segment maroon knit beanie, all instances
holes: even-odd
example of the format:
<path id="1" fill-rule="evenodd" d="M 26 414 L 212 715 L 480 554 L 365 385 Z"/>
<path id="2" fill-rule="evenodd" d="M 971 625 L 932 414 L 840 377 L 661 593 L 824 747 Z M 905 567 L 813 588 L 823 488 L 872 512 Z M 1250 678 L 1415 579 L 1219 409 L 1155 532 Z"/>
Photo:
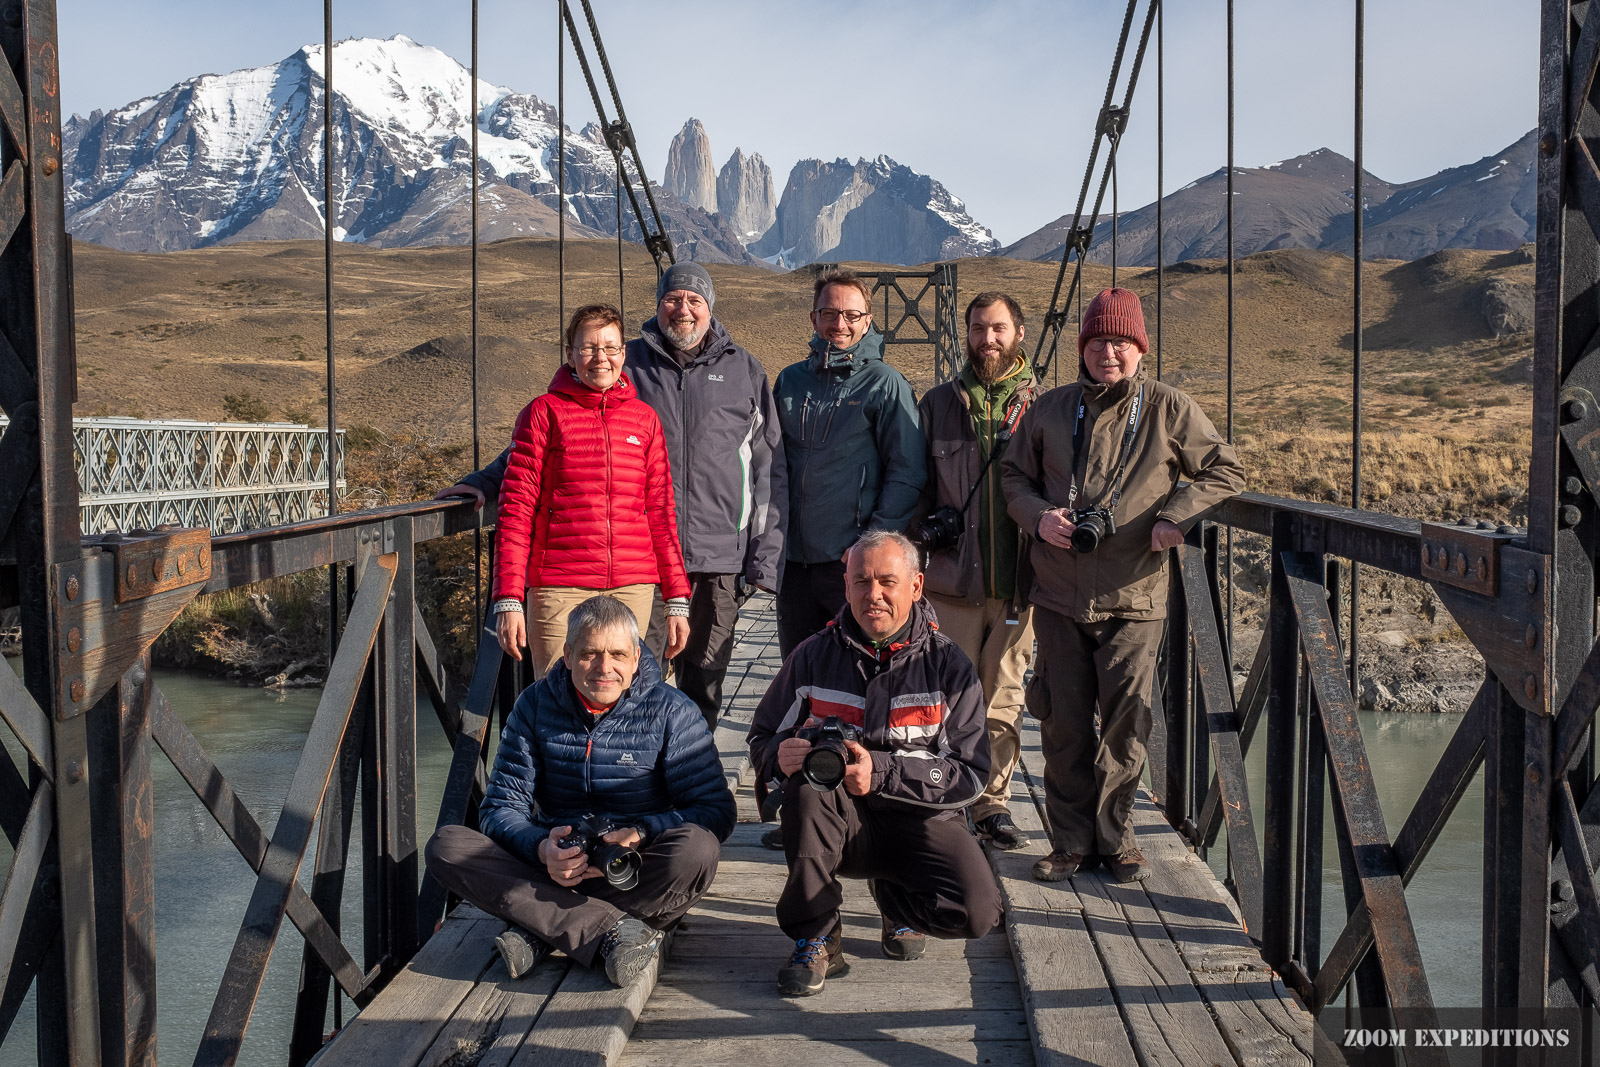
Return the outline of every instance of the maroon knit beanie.
<path id="1" fill-rule="evenodd" d="M 1091 301 L 1081 323 L 1078 347 L 1081 356 L 1088 341 L 1098 336 L 1121 336 L 1136 342 L 1142 354 L 1148 352 L 1149 346 L 1140 299 L 1133 291 L 1118 287 L 1103 290 Z"/>

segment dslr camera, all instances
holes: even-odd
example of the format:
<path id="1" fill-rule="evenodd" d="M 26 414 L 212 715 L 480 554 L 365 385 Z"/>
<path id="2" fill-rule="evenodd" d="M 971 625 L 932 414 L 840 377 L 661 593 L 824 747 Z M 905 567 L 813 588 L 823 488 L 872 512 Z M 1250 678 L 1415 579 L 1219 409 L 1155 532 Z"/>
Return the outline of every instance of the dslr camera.
<path id="1" fill-rule="evenodd" d="M 966 525 L 963 509 L 950 505 L 944 505 L 923 520 L 918 530 L 916 540 L 925 553 L 929 554 L 955 545 Z"/>
<path id="2" fill-rule="evenodd" d="M 860 740 L 861 733 L 855 726 L 842 722 L 838 716 L 829 715 L 818 725 L 799 729 L 795 736 L 800 739 L 810 741 L 813 747 L 805 756 L 802 765 L 802 775 L 814 790 L 826 792 L 835 790 L 842 783 L 846 769 L 855 760 L 845 742 Z"/>
<path id="3" fill-rule="evenodd" d="M 1068 519 L 1076 525 L 1070 539 L 1073 547 L 1079 553 L 1092 553 L 1103 540 L 1116 532 L 1116 525 L 1110 509 L 1100 508 L 1075 510 L 1068 514 Z"/>
<path id="4" fill-rule="evenodd" d="M 601 871 L 610 885 L 622 890 L 630 890 L 638 884 L 643 858 L 635 849 L 606 841 L 603 835 L 623 827 L 602 816 L 583 814 L 571 820 L 572 831 L 556 844 L 563 849 L 578 847 L 582 848 L 590 865 Z"/>

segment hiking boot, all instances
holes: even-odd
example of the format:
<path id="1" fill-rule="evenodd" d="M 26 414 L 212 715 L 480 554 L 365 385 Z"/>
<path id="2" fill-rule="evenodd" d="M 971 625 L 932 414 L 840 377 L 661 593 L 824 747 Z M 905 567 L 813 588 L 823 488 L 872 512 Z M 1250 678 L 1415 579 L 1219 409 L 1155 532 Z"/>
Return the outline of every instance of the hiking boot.
<path id="1" fill-rule="evenodd" d="M 1065 880 L 1087 866 L 1087 856 L 1081 852 L 1065 853 L 1059 850 L 1054 850 L 1048 855 L 1037 860 L 1032 867 L 1032 878 L 1041 881 L 1052 882 Z"/>
<path id="2" fill-rule="evenodd" d="M 822 991 L 827 978 L 843 976 L 848 973 L 850 965 L 843 957 L 841 928 L 837 925 L 831 934 L 825 937 L 799 939 L 790 960 L 778 973 L 779 990 L 782 995 L 796 997 L 813 995 Z"/>
<path id="3" fill-rule="evenodd" d="M 1142 881 L 1150 877 L 1151 869 L 1139 848 L 1133 847 L 1105 860 L 1112 878 L 1119 883 Z"/>
<path id="4" fill-rule="evenodd" d="M 550 946 L 518 926 L 510 926 L 495 939 L 496 948 L 506 966 L 510 978 L 519 979 L 536 967 L 541 960 L 551 952 Z"/>
<path id="5" fill-rule="evenodd" d="M 926 935 L 909 927 L 884 917 L 882 921 L 882 932 L 880 942 L 885 956 L 889 959 L 899 961 L 915 960 L 922 956 L 926 947 Z"/>
<path id="6" fill-rule="evenodd" d="M 761 834 L 760 842 L 764 848 L 782 852 L 784 848 L 781 827 L 775 827 Z"/>
<path id="7" fill-rule="evenodd" d="M 1027 844 L 1027 837 L 1014 823 L 1007 811 L 1002 810 L 977 821 L 975 826 L 979 833 L 1001 850 L 1010 851 L 1022 848 Z"/>
<path id="8" fill-rule="evenodd" d="M 633 917 L 625 917 L 603 937 L 597 954 L 603 962 L 605 972 L 609 980 L 619 987 L 625 987 L 633 982 L 649 965 L 661 948 L 662 934 Z"/>

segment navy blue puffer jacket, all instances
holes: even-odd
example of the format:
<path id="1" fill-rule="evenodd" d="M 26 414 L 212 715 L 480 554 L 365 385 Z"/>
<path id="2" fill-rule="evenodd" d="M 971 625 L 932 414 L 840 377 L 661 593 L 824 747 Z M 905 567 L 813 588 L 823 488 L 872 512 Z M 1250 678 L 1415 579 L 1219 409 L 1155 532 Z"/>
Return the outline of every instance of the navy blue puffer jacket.
<path id="1" fill-rule="evenodd" d="M 735 806 L 710 732 L 698 707 L 680 691 L 662 682 L 659 668 L 648 650 L 643 650 L 634 684 L 614 707 L 596 721 L 576 696 L 566 664 L 559 659 L 543 679 L 521 693 L 504 730 L 479 817 L 481 831 L 527 863 L 538 864 L 537 847 L 552 828 L 568 824 L 573 817 L 590 813 L 639 827 L 646 840 L 689 821 L 704 827 L 725 841 L 735 824 Z"/>

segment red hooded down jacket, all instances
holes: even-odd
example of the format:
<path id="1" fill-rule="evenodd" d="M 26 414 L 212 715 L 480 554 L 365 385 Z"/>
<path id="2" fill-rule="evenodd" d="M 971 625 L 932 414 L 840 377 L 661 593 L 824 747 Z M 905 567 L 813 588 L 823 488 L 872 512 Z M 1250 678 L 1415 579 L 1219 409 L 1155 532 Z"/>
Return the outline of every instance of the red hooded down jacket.
<path id="1" fill-rule="evenodd" d="M 626 373 L 605 393 L 588 388 L 565 363 L 557 370 L 547 393 L 526 406 L 516 422 L 510 459 L 499 497 L 499 533 L 494 596 L 522 598 L 528 587 L 570 587 L 604 589 L 633 584 L 661 584 L 663 597 L 688 597 L 690 591 L 677 535 L 671 476 L 661 427 L 655 411 L 639 399 Z"/>

